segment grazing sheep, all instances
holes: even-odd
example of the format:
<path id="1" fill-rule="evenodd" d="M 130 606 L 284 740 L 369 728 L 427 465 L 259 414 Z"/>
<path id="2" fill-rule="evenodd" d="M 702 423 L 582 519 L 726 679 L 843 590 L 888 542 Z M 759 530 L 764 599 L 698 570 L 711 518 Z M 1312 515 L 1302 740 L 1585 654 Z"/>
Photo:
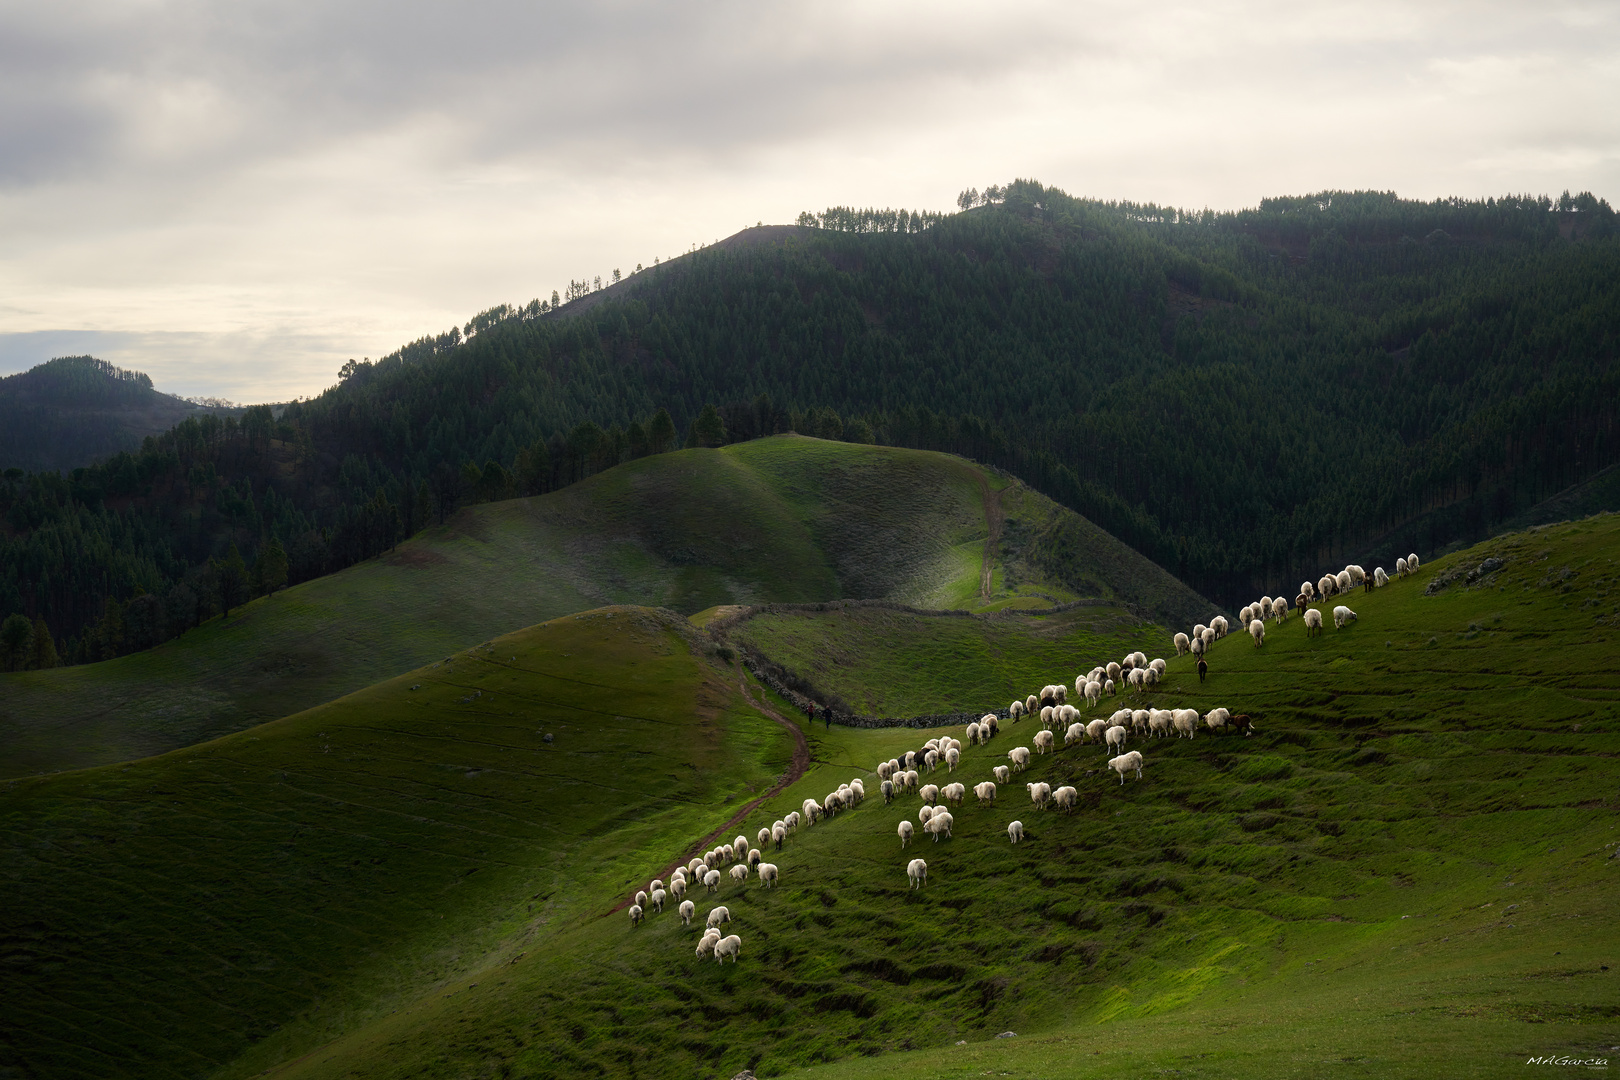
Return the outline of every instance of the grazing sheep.
<path id="1" fill-rule="evenodd" d="M 1008 756 L 1012 763 L 1014 770 L 1020 772 L 1027 768 L 1030 758 L 1030 750 L 1026 747 L 1016 747 L 1008 752 Z"/>
<path id="2" fill-rule="evenodd" d="M 685 926 L 690 926 L 692 918 L 695 913 L 695 904 L 689 900 L 683 900 L 678 907 L 678 913 L 684 927 Z"/>
<path id="3" fill-rule="evenodd" d="M 994 767 L 992 771 L 997 783 L 1005 784 L 1009 781 L 1010 775 L 1010 767 L 1003 765 L 999 765 Z"/>
<path id="4" fill-rule="evenodd" d="M 1112 679 L 1108 679 L 1103 683 L 1104 693 L 1109 696 L 1115 696 L 1116 692 L 1116 682 Z"/>
<path id="5" fill-rule="evenodd" d="M 977 722 L 970 722 L 966 727 L 965 731 L 967 742 L 969 746 L 977 745 L 979 741 L 980 729 L 980 724 Z"/>
<path id="6" fill-rule="evenodd" d="M 936 769 L 939 761 L 939 754 L 937 750 L 930 749 L 923 755 L 923 763 L 926 771 L 932 772 Z"/>
<path id="7" fill-rule="evenodd" d="M 920 781 L 920 774 L 915 770 L 909 770 L 905 775 L 906 785 L 907 789 L 914 792 L 917 791 Z"/>
<path id="8" fill-rule="evenodd" d="M 942 835 L 947 839 L 951 838 L 951 827 L 953 823 L 953 817 L 948 811 L 940 810 L 930 818 L 924 826 L 925 831 L 933 835 L 934 841 L 938 842 Z"/>
<path id="9" fill-rule="evenodd" d="M 1114 769 L 1120 775 L 1120 784 L 1124 786 L 1126 773 L 1134 770 L 1138 778 L 1142 777 L 1144 762 L 1142 755 L 1137 751 L 1131 751 L 1111 759 L 1108 763 L 1109 767 Z"/>
<path id="10" fill-rule="evenodd" d="M 1279 622 L 1285 622 L 1290 609 L 1290 605 L 1285 598 L 1279 596 L 1274 600 L 1272 610 L 1272 615 L 1275 620 Z"/>
<path id="11" fill-rule="evenodd" d="M 1344 570 L 1335 575 L 1335 582 L 1338 595 L 1346 593 L 1350 590 L 1351 584 L 1350 574 L 1348 570 Z"/>
<path id="12" fill-rule="evenodd" d="M 911 888 L 921 888 L 926 884 L 927 874 L 927 863 L 921 859 L 914 859 L 908 864 L 907 873 Z"/>
<path id="13" fill-rule="evenodd" d="M 779 867 L 773 863 L 761 863 L 759 868 L 758 876 L 763 888 L 774 888 L 779 880 Z"/>
<path id="14" fill-rule="evenodd" d="M 1228 620 L 1223 616 L 1215 616 L 1211 622 L 1211 626 L 1216 632 L 1218 638 L 1224 637 L 1228 632 Z"/>
<path id="15" fill-rule="evenodd" d="M 1039 712 L 1039 721 L 1044 728 L 1049 728 L 1051 724 L 1054 710 L 1053 706 L 1043 706 Z"/>
<path id="16" fill-rule="evenodd" d="M 919 808 L 918 817 L 921 824 L 926 825 L 927 821 L 937 812 L 937 807 L 926 805 Z"/>
<path id="17" fill-rule="evenodd" d="M 1110 721 L 1099 718 L 1088 723 L 1085 729 L 1087 739 L 1091 741 L 1101 741 L 1104 734 L 1110 725 Z M 1116 711 L 1115 721 L 1119 715 Z"/>
<path id="18" fill-rule="evenodd" d="M 1205 624 L 1201 623 L 1196 623 L 1191 635 L 1194 637 L 1201 637 L 1203 630 L 1207 628 Z"/>
<path id="19" fill-rule="evenodd" d="M 1039 809 L 1044 809 L 1051 796 L 1051 785 L 1044 782 L 1032 782 L 1025 785 L 1034 806 Z"/>
<path id="20" fill-rule="evenodd" d="M 715 943 L 721 940 L 722 936 L 721 932 L 717 929 L 710 928 L 705 931 L 696 948 L 696 954 L 699 958 L 712 954 Z"/>
<path id="21" fill-rule="evenodd" d="M 884 800 L 885 804 L 891 803 L 894 797 L 895 787 L 893 780 L 885 779 L 880 782 L 880 792 Z"/>
<path id="22" fill-rule="evenodd" d="M 864 785 L 863 781 L 857 778 L 850 781 L 850 787 L 854 794 L 856 803 L 864 801 L 865 796 Z"/>
<path id="23" fill-rule="evenodd" d="M 1335 607 L 1333 613 L 1333 617 L 1336 629 L 1342 629 L 1346 624 L 1357 620 L 1357 614 L 1346 606 L 1341 605 Z"/>
<path id="24" fill-rule="evenodd" d="M 1240 611 L 1239 616 L 1239 620 L 1242 625 L 1246 626 L 1253 621 L 1254 615 L 1254 609 L 1252 605 L 1246 605 Z"/>
<path id="25" fill-rule="evenodd" d="M 1263 643 L 1265 631 L 1264 623 L 1258 619 L 1254 619 L 1249 624 L 1249 632 L 1254 641 L 1255 647 L 1260 647 Z"/>
<path id="26" fill-rule="evenodd" d="M 1303 619 L 1308 638 L 1321 633 L 1323 628 L 1322 615 L 1320 609 L 1312 608 L 1305 612 Z"/>
<path id="27" fill-rule="evenodd" d="M 1174 710 L 1171 716 L 1171 722 L 1179 737 L 1194 738 L 1198 716 L 1196 710 Z"/>
<path id="28" fill-rule="evenodd" d="M 781 850 L 787 834 L 787 829 L 783 824 L 774 825 L 771 831 L 771 840 L 773 845 L 776 850 Z"/>
<path id="29" fill-rule="evenodd" d="M 705 874 L 703 878 L 703 883 L 709 892 L 713 893 L 717 891 L 721 880 L 721 876 L 718 870 L 709 869 Z"/>
<path id="30" fill-rule="evenodd" d="M 1106 673 L 1108 678 L 1117 682 L 1119 679 L 1121 671 L 1121 664 L 1114 662 L 1109 662 L 1106 667 Z"/>
<path id="31" fill-rule="evenodd" d="M 801 811 L 805 817 L 809 819 L 812 826 L 813 826 L 815 818 L 820 809 L 820 806 L 817 800 L 806 798 L 801 806 Z"/>
<path id="32" fill-rule="evenodd" d="M 1375 568 L 1373 575 L 1374 587 L 1382 587 L 1388 584 L 1389 579 L 1383 567 L 1381 566 Z"/>
<path id="33" fill-rule="evenodd" d="M 734 964 L 738 962 L 742 940 L 738 935 L 733 934 L 714 942 L 713 951 L 718 963 L 723 963 L 727 956 L 731 957 Z"/>
<path id="34" fill-rule="evenodd" d="M 1247 714 L 1238 714 L 1230 717 L 1227 726 L 1228 730 L 1240 732 L 1246 737 L 1253 733 L 1256 729 L 1253 725 L 1252 718 Z"/>
<path id="35" fill-rule="evenodd" d="M 1315 588 L 1309 580 L 1301 582 L 1299 593 L 1304 596 L 1308 602 L 1314 598 Z"/>
<path id="36" fill-rule="evenodd" d="M 1086 726 L 1077 722 L 1070 725 L 1066 730 L 1064 741 L 1065 748 L 1075 742 L 1083 742 L 1086 734 Z"/>
<path id="37" fill-rule="evenodd" d="M 637 905 L 645 908 L 649 902 L 649 898 L 648 893 L 644 890 L 640 890 L 635 894 L 633 902 Z"/>
<path id="38" fill-rule="evenodd" d="M 1127 679 L 1133 690 L 1140 692 L 1145 682 L 1144 671 L 1133 667 L 1128 674 Z"/>
<path id="39" fill-rule="evenodd" d="M 1159 676 L 1163 676 L 1167 669 L 1167 662 L 1161 658 L 1156 658 L 1148 663 L 1148 669 L 1157 672 Z"/>
<path id="40" fill-rule="evenodd" d="M 974 792 L 979 801 L 983 805 L 993 805 L 996 795 L 996 783 L 989 781 L 984 781 L 975 785 Z"/>
<path id="41" fill-rule="evenodd" d="M 981 720 L 981 743 L 988 742 L 989 738 L 993 737 L 999 733 L 999 719 L 993 714 L 986 714 L 985 718 Z"/>
<path id="42" fill-rule="evenodd" d="M 1202 658 L 1205 654 L 1207 650 L 1207 644 L 1202 638 L 1198 638 L 1191 641 L 1190 651 L 1195 657 Z"/>
<path id="43" fill-rule="evenodd" d="M 1020 700 L 1015 700 L 1010 704 L 1008 712 L 1010 721 L 1017 722 L 1024 715 L 1025 711 L 1024 701 Z"/>
<path id="44" fill-rule="evenodd" d="M 888 780 L 892 775 L 894 770 L 894 766 L 892 762 L 880 762 L 877 766 L 875 772 L 877 776 L 880 780 Z"/>
<path id="45" fill-rule="evenodd" d="M 1207 727 L 1213 730 L 1224 730 L 1231 717 L 1230 711 L 1222 706 L 1211 711 L 1203 718 Z"/>
<path id="46" fill-rule="evenodd" d="M 838 812 L 843 809 L 842 799 L 836 791 L 828 794 L 825 798 L 821 806 L 822 811 L 829 817 L 835 817 Z"/>
<path id="47" fill-rule="evenodd" d="M 652 908 L 655 912 L 662 913 L 664 904 L 667 894 L 663 888 L 657 888 L 652 890 L 650 896 Z"/>
<path id="48" fill-rule="evenodd" d="M 1036 696 L 1030 695 L 1025 699 L 1024 708 L 1024 715 L 1034 715 L 1038 710 L 1040 703 Z"/>
<path id="49" fill-rule="evenodd" d="M 1054 712 L 1054 732 L 1057 726 L 1063 726 L 1078 720 L 1081 714 L 1079 710 L 1070 705 L 1064 705 Z"/>
<path id="50" fill-rule="evenodd" d="M 1361 566 L 1354 564 L 1348 564 L 1345 569 L 1350 578 L 1351 586 L 1364 584 L 1366 576 L 1365 572 Z"/>
<path id="51" fill-rule="evenodd" d="M 1053 800 L 1056 807 L 1063 810 L 1067 813 L 1072 813 L 1078 802 L 1078 792 L 1073 786 L 1063 786 L 1056 789 L 1053 793 Z"/>
<path id="52" fill-rule="evenodd" d="M 791 833 L 796 831 L 801 821 L 801 814 L 797 811 L 792 811 L 784 818 L 783 822 L 787 831 Z"/>
<path id="53" fill-rule="evenodd" d="M 687 863 L 687 872 L 701 882 L 702 874 L 708 867 L 705 861 L 700 857 L 696 857 Z"/>
<path id="54" fill-rule="evenodd" d="M 946 763 L 948 767 L 948 771 L 954 772 L 955 767 L 959 764 L 960 758 L 960 752 L 957 748 L 953 747 L 946 751 L 945 756 Z"/>
<path id="55" fill-rule="evenodd" d="M 1398 557 L 1395 563 L 1397 575 L 1402 578 L 1406 577 L 1409 572 L 1409 566 L 1407 560 L 1403 557 Z"/>
<path id="56" fill-rule="evenodd" d="M 1262 597 L 1255 607 L 1255 617 L 1264 619 L 1270 615 L 1272 599 L 1269 594 Z"/>
<path id="57" fill-rule="evenodd" d="M 937 785 L 929 784 L 922 786 L 919 792 L 920 797 L 925 804 L 932 805 L 936 803 L 938 799 L 939 789 Z"/>
<path id="58" fill-rule="evenodd" d="M 1214 628 L 1206 628 L 1200 639 L 1203 643 L 1206 649 L 1213 643 L 1217 636 Z"/>
<path id="59" fill-rule="evenodd" d="M 688 887 L 686 878 L 683 876 L 679 876 L 672 879 L 670 883 L 670 893 L 678 900 L 684 897 Z"/>
<path id="60" fill-rule="evenodd" d="M 1050 752 L 1054 746 L 1055 738 L 1051 730 L 1043 730 L 1035 733 L 1033 740 L 1037 753 L 1044 754 Z"/>
<path id="61" fill-rule="evenodd" d="M 731 868 L 730 873 L 731 878 L 736 882 L 742 882 L 746 881 L 749 875 L 749 868 L 746 864 L 739 863 Z"/>
<path id="62" fill-rule="evenodd" d="M 1105 741 L 1109 749 L 1125 746 L 1129 730 L 1122 726 L 1116 725 L 1108 729 L 1105 733 Z"/>
<path id="63" fill-rule="evenodd" d="M 706 918 L 706 927 L 714 928 L 732 920 L 728 909 L 725 905 L 718 905 L 709 912 Z"/>
<path id="64" fill-rule="evenodd" d="M 1101 682 L 1090 681 L 1085 684 L 1083 694 L 1089 709 L 1097 706 L 1104 692 L 1104 687 Z"/>
<path id="65" fill-rule="evenodd" d="M 628 910 L 633 927 L 639 924 L 642 920 L 644 916 L 644 912 L 642 906 L 638 904 L 632 904 Z"/>
<path id="66" fill-rule="evenodd" d="M 1178 657 L 1187 653 L 1190 649 L 1190 640 L 1187 634 L 1179 632 L 1174 635 L 1173 641 Z"/>
<path id="67" fill-rule="evenodd" d="M 762 863 L 763 857 L 761 850 L 757 849 L 749 849 L 746 862 L 748 867 L 752 869 L 756 868 Z"/>
<path id="68" fill-rule="evenodd" d="M 901 820 L 898 825 L 898 834 L 902 844 L 902 850 L 908 845 L 914 833 L 914 827 L 909 820 Z"/>
<path id="69" fill-rule="evenodd" d="M 756 839 L 761 847 L 766 846 L 770 842 L 772 831 L 770 827 L 761 827 L 758 832 Z"/>
<path id="70" fill-rule="evenodd" d="M 1337 589 L 1335 577 L 1329 575 L 1324 575 L 1317 581 L 1317 591 L 1321 599 L 1325 601 L 1335 595 Z"/>
<path id="71" fill-rule="evenodd" d="M 965 799 L 966 789 L 962 783 L 952 783 L 945 786 L 941 793 L 946 802 L 960 806 Z"/>

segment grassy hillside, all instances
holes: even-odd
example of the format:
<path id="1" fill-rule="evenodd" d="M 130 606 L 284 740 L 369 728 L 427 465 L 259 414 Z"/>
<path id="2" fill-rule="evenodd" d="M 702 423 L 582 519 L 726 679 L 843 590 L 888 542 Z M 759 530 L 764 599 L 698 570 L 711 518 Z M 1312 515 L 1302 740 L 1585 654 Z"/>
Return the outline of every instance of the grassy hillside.
<path id="1" fill-rule="evenodd" d="M 1082 804 L 1072 816 L 1032 809 L 1015 781 L 995 808 L 960 807 L 954 839 L 901 852 L 894 825 L 919 807 L 914 795 L 886 808 L 879 799 L 794 837 L 780 856 L 781 888 L 724 885 L 721 895 L 744 942 L 741 964 L 720 966 L 691 956 L 695 934 L 667 914 L 633 930 L 621 912 L 566 926 L 544 943 L 544 961 L 514 964 L 503 978 L 420 1000 L 272 1073 L 282 1077 L 525 1076 L 729 1076 L 746 1066 L 770 1077 L 820 1063 L 813 1076 L 1136 1076 L 1163 1069 L 1190 1076 L 1517 1077 L 1531 1054 L 1591 1054 L 1620 1043 L 1620 973 L 1611 962 L 1620 936 L 1612 895 L 1620 744 L 1620 688 L 1612 661 L 1620 519 L 1610 517 L 1517 536 L 1443 561 L 1354 604 L 1359 622 L 1308 640 L 1298 619 L 1274 629 L 1261 649 L 1236 636 L 1216 644 L 1208 684 L 1176 660 L 1155 704 L 1243 709 L 1258 718 L 1259 735 L 1148 743 L 1146 778 L 1119 785 L 1090 745 L 1039 760 L 1023 778 L 1076 783 Z M 917 731 L 809 730 L 816 767 L 745 823 L 744 834 L 925 736 Z M 1032 731 L 1027 721 L 968 754 L 958 777 L 976 782 Z M 1425 585 L 1493 555 L 1509 560 L 1498 574 L 1425 595 Z M 683 846 L 669 842 L 641 852 L 642 877 L 665 868 Z M 903 866 L 915 854 L 930 861 L 928 889 L 908 891 Z M 1015 817 L 1030 828 L 1025 845 L 1008 845 L 1003 829 Z M 257 1056 L 223 1073 L 242 1076 L 265 1063 Z M 1029 671 L 1031 686 L 1063 672 Z"/>
<path id="2" fill-rule="evenodd" d="M 787 766 L 792 744 L 783 728 L 742 707 L 726 677 L 690 651 L 684 622 L 644 610 L 616 608 L 572 616 L 510 635 L 328 705 L 233 736 L 138 763 L 13 782 L 0 791 L 0 867 L 6 992 L 0 996 L 0 1076 L 204 1076 L 234 1061 L 233 1072 L 256 1071 L 405 1005 L 505 979 L 515 957 L 544 955 L 541 943 L 564 926 L 588 924 L 602 900 L 641 872 L 633 851 L 674 848 L 765 789 Z"/>
<path id="3" fill-rule="evenodd" d="M 1075 516 L 973 465 L 948 455 L 783 436 L 715 450 L 691 450 L 636 460 L 550 495 L 471 507 L 384 556 L 262 599 L 154 649 L 94 665 L 0 675 L 0 777 L 126 760 L 187 745 L 300 711 L 514 628 L 606 603 L 640 603 L 691 613 L 714 604 L 886 597 L 920 605 L 993 607 L 1076 595 L 1065 583 L 1173 611 L 1205 611 L 1201 600 L 1165 573 Z M 987 517 L 984 500 L 1000 492 L 1010 507 L 1006 532 L 1061 529 L 1088 538 L 1051 577 L 1027 574 L 1014 588 L 994 587 L 988 604 L 979 592 Z"/>

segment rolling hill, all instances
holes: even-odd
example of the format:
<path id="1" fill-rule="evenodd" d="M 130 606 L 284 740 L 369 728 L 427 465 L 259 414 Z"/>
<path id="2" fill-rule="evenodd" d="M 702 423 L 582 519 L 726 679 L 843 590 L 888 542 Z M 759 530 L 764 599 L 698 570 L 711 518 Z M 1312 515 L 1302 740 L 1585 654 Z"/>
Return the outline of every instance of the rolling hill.
<path id="1" fill-rule="evenodd" d="M 312 707 L 498 634 L 578 610 L 616 602 L 662 606 L 687 614 L 717 604 L 884 598 L 927 607 L 993 608 L 1100 595 L 1161 620 L 1207 617 L 1208 604 L 1165 572 L 1078 516 L 994 472 L 944 454 L 781 436 L 717 449 L 695 449 L 637 459 L 549 495 L 469 507 L 383 556 L 261 599 L 155 648 L 101 663 L 0 675 L 0 775 L 20 775 L 127 760 L 195 743 Z M 984 596 L 984 542 L 994 522 L 1000 539 Z"/>
<path id="2" fill-rule="evenodd" d="M 929 735 L 912 729 L 808 729 L 809 771 L 749 811 L 787 766 L 793 743 L 721 647 L 664 614 L 620 608 L 554 621 L 272 725 L 137 763 L 9 782 L 0 791 L 8 977 L 3 1064 L 30 1077 L 207 1074 L 223 1077 L 700 1076 L 968 1076 L 1128 1077 L 1163 1069 L 1194 1077 L 1518 1077 L 1532 1054 L 1587 1056 L 1620 1042 L 1613 877 L 1620 754 L 1620 687 L 1612 658 L 1620 519 L 1612 515 L 1499 538 L 1350 602 L 1360 620 L 1310 639 L 1297 618 L 1271 629 L 1261 649 L 1237 635 L 1216 643 L 1206 684 L 1176 658 L 1151 704 L 1248 711 L 1257 734 L 1147 742 L 1145 777 L 1120 784 L 1093 745 L 1038 759 L 988 807 L 960 806 L 952 839 L 901 852 L 894 826 L 918 815 L 916 795 L 885 807 L 872 782 L 865 804 L 788 839 L 779 889 L 727 883 L 697 905 L 727 904 L 744 945 L 738 965 L 695 959 L 694 936 L 668 911 L 633 929 L 621 906 L 635 887 L 735 830 L 746 834 Z M 873 673 L 940 665 L 923 633 L 865 634 Z M 1118 654 L 1132 642 L 1102 635 L 1066 662 L 1029 645 L 1031 688 Z M 965 753 L 957 778 L 978 781 L 1033 729 L 1028 721 Z M 1081 803 L 1072 816 L 1031 807 L 1021 780 L 1074 783 Z M 1003 678 L 1002 658 L 962 649 L 963 686 Z M 886 691 L 918 712 L 942 683 L 922 676 Z M 914 854 L 930 862 L 928 887 L 909 891 L 903 867 Z M 1016 816 L 1030 835 L 1015 848 L 1003 830 Z"/>

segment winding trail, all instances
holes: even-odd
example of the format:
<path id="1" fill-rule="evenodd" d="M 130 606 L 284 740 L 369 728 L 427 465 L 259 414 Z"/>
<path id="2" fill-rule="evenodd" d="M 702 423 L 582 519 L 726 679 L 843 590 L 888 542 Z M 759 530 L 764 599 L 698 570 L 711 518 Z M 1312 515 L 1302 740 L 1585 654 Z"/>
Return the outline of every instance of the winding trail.
<path id="1" fill-rule="evenodd" d="M 797 723 L 788 720 L 755 696 L 748 685 L 746 674 L 739 673 L 738 689 L 749 705 L 787 729 L 793 736 L 795 745 L 790 767 L 768 791 L 744 805 L 725 823 L 698 841 L 685 859 L 671 863 L 654 876 L 667 880 L 673 870 L 705 851 L 721 837 L 737 827 L 742 820 L 763 802 L 777 795 L 804 775 L 811 762 L 807 739 L 804 732 Z M 633 901 L 633 894 L 605 913 L 604 917 L 626 909 Z"/>

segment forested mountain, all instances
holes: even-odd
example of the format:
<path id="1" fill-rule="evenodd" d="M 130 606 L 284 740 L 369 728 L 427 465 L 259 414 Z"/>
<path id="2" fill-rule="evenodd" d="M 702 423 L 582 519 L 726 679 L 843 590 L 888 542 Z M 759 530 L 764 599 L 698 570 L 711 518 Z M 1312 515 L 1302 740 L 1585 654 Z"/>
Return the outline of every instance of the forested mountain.
<path id="1" fill-rule="evenodd" d="M 194 413 L 215 411 L 154 390 L 150 377 L 88 356 L 61 357 L 0 380 L 0 467 L 20 468 L 26 471 L 66 470 L 87 465 L 116 453 L 138 449 L 145 436 L 160 434 Z"/>
<path id="2" fill-rule="evenodd" d="M 131 648 L 121 608 L 103 617 L 103 603 L 181 586 L 199 618 L 248 582 L 260 550 L 271 550 L 264 581 L 322 573 L 373 554 L 457 502 L 549 488 L 679 441 L 718 443 L 782 430 L 959 452 L 1009 469 L 1219 600 L 1276 590 L 1349 558 L 1371 563 L 1476 537 L 1619 459 L 1620 244 L 1610 206 L 1590 196 L 1410 202 L 1386 193 L 1325 192 L 1225 214 L 1083 200 L 1023 180 L 951 217 L 835 210 L 662 264 L 601 293 L 571 287 L 569 302 L 495 307 L 450 332 L 344 368 L 341 384 L 273 419 L 267 408 L 222 421 L 190 420 L 135 452 L 73 475 L 16 477 L 5 484 L 0 609 L 43 618 L 78 658 Z"/>

